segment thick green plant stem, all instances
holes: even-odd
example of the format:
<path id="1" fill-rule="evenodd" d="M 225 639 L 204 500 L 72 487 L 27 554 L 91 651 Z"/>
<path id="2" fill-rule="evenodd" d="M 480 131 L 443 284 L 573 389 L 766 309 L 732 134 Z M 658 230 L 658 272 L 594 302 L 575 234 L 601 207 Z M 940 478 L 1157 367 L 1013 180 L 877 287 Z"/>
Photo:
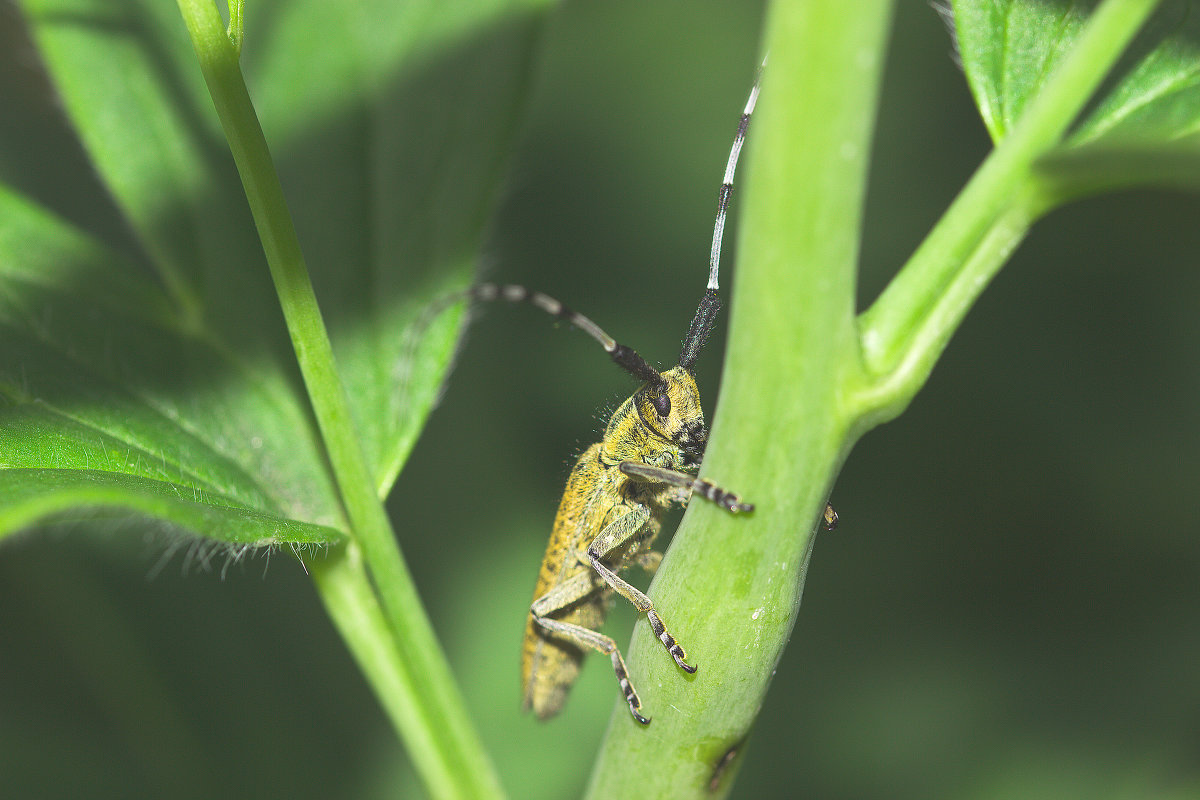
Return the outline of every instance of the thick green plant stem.
<path id="1" fill-rule="evenodd" d="M 757 505 L 753 514 L 735 517 L 699 499 L 693 500 L 649 592 L 699 671 L 690 677 L 679 670 L 643 621 L 637 625 L 629 653 L 630 670 L 652 724 L 638 726 L 623 703 L 616 704 L 588 797 L 718 797 L 726 794 L 796 616 L 815 522 L 845 452 L 847 423 L 839 414 L 842 371 L 859 363 L 853 308 L 860 225 L 873 124 L 892 4 L 887 0 L 866 0 L 849 12 L 843 0 L 774 3 L 768 15 L 765 45 L 770 54 L 757 111 L 749 133 L 745 190 L 737 195 L 743 222 L 740 232 L 724 378 L 702 474 Z"/>
<path id="2" fill-rule="evenodd" d="M 179 5 L 193 43 L 199 63 L 231 149 L 267 259 L 308 393 L 329 457 L 353 537 L 361 550 L 385 616 L 395 657 L 360 664 L 382 698 L 405 695 L 386 704 L 431 794 L 438 797 L 499 797 L 499 781 L 475 731 L 395 539 L 385 509 L 374 488 L 299 245 L 269 151 L 238 65 L 238 53 L 211 0 L 179 0 Z M 327 604 L 336 622 L 345 630 L 347 596 L 353 596 L 361 609 L 371 588 L 361 570 L 317 581 Z M 351 647 L 357 657 L 364 653 L 361 641 Z M 386 663 L 397 674 L 391 675 L 379 665 Z"/>
<path id="3" fill-rule="evenodd" d="M 639 727 L 619 701 L 590 786 L 590 797 L 648 796 L 711 797 L 725 793 L 797 613 L 816 519 L 843 459 L 864 430 L 899 413 L 923 383 L 966 311 L 1039 214 L 1059 200 L 1036 176 L 1035 161 L 1055 147 L 1155 5 L 1155 0 L 1108 0 L 1098 9 L 1074 51 L 873 308 L 856 320 L 854 313 L 855 278 L 868 156 L 891 5 L 887 0 L 858 4 L 850 15 L 840 0 L 773 3 L 768 19 L 767 45 L 771 58 L 751 139 L 725 379 L 703 473 L 758 506 L 750 516 L 736 519 L 705 503 L 693 502 L 656 577 L 650 596 L 700 669 L 693 678 L 680 673 L 642 622 L 636 627 L 628 661 L 652 725 Z"/>
<path id="4" fill-rule="evenodd" d="M 857 398 L 860 431 L 898 415 L 924 384 L 943 349 L 973 303 L 1042 213 L 1068 199 L 1040 181 L 1035 169 L 1037 160 L 1054 149 L 1160 0 L 1107 0 L 1096 10 L 1074 48 L 1012 130 L 987 159 L 912 257 L 871 308 L 861 315 L 859 326 L 867 381 Z"/>

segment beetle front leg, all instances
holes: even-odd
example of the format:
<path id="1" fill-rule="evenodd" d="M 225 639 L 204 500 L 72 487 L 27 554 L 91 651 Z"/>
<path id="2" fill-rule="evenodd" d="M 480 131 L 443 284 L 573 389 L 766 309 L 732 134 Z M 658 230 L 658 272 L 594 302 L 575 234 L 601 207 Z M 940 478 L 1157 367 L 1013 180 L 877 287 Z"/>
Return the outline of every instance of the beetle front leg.
<path id="1" fill-rule="evenodd" d="M 634 461 L 623 461 L 618 465 L 622 473 L 638 481 L 660 483 L 679 488 L 698 494 L 732 513 L 749 512 L 755 508 L 752 504 L 742 502 L 739 496 L 720 487 L 710 481 L 685 473 Z"/>

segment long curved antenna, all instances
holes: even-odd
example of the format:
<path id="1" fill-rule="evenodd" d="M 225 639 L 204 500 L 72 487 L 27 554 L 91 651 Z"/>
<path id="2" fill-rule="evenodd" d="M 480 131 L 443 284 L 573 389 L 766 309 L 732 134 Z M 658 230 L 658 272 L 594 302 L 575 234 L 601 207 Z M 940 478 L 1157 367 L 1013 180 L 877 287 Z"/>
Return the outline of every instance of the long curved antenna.
<path id="1" fill-rule="evenodd" d="M 714 325 L 721 306 L 717 294 L 719 287 L 719 267 L 725 223 L 733 186 L 735 171 L 760 90 L 762 72 L 766 65 L 766 58 L 758 70 L 747 102 L 741 117 L 729 156 L 719 193 L 717 214 L 714 228 L 707 287 L 682 345 L 679 364 L 690 371 L 695 363 Z"/>
<path id="2" fill-rule="evenodd" d="M 760 90 L 762 70 L 767 66 L 765 58 L 757 73 L 746 105 L 740 118 L 738 128 L 727 162 L 722 184 L 719 191 L 718 208 L 714 229 L 710 260 L 709 276 L 707 288 L 714 291 L 719 289 L 718 279 L 720 258 L 727 212 L 732 192 L 736 167 L 744 144 L 749 123 L 754 110 Z"/>
<path id="3" fill-rule="evenodd" d="M 490 302 L 501 300 L 513 303 L 527 303 L 580 329 L 600 344 L 616 364 L 640 380 L 657 385 L 664 383 L 663 376 L 632 348 L 617 342 L 590 319 L 566 306 L 555 298 L 522 286 L 509 284 L 480 283 L 439 299 L 427 309 L 418 327 L 422 327 L 448 307 L 463 300 Z"/>
<path id="4" fill-rule="evenodd" d="M 590 319 L 569 308 L 554 298 L 518 285 L 481 283 L 441 298 L 428 307 L 414 328 L 419 332 L 450 305 L 465 300 L 490 302 L 498 300 L 529 303 L 585 332 L 602 346 L 616 364 L 640 380 L 659 386 L 664 384 L 663 376 L 632 348 L 618 343 Z M 718 276 L 724 229 L 733 186 L 735 171 L 760 90 L 762 70 L 767 66 L 765 58 L 757 73 L 731 148 L 719 194 L 710 258 L 708 284 L 682 344 L 679 365 L 691 371 L 715 324 L 721 305 L 717 294 L 719 287 Z"/>

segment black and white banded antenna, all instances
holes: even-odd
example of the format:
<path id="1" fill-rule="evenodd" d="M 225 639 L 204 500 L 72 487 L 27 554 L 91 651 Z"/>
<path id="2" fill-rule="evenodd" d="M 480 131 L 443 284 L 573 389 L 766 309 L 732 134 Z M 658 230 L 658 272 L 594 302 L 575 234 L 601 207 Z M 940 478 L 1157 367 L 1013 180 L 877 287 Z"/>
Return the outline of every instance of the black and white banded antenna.
<path id="1" fill-rule="evenodd" d="M 479 283 L 438 299 L 428 307 L 414 327 L 418 332 L 427 327 L 433 319 L 449 307 L 464 300 L 472 302 L 492 302 L 501 300 L 511 303 L 525 303 L 536 307 L 546 313 L 564 321 L 587 334 L 602 346 L 616 364 L 639 380 L 656 385 L 666 385 L 662 375 L 632 348 L 617 342 L 593 321 L 549 295 L 513 284 Z"/>
<path id="2" fill-rule="evenodd" d="M 518 285 L 487 283 L 480 283 L 441 298 L 428 307 L 413 328 L 414 336 L 418 335 L 446 308 L 464 300 L 487 302 L 502 300 L 512 303 L 527 303 L 582 330 L 602 346 L 616 364 L 636 378 L 657 387 L 665 387 L 666 382 L 662 375 L 632 348 L 617 342 L 589 318 L 571 309 L 553 297 Z M 690 372 L 713 328 L 720 309 L 718 274 L 723 235 L 736 167 L 745 139 L 750 119 L 758 98 L 764 59 L 739 122 L 720 189 L 710 258 L 708 284 L 682 346 L 679 365 Z"/>
<path id="3" fill-rule="evenodd" d="M 720 303 L 717 293 L 719 289 L 719 269 L 724 230 L 738 161 L 744 144 L 750 120 L 755 108 L 760 90 L 762 73 L 767 63 L 765 57 L 757 73 L 745 107 L 740 119 L 719 192 L 717 213 L 714 228 L 709 264 L 709 274 L 707 287 L 682 345 L 679 364 L 690 372 L 710 334 L 720 309 Z"/>

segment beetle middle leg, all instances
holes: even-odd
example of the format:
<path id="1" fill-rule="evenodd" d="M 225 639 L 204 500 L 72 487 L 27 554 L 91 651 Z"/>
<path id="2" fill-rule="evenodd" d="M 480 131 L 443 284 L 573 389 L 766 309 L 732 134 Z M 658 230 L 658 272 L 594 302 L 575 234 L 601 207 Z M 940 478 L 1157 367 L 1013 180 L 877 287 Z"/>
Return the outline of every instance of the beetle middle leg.
<path id="1" fill-rule="evenodd" d="M 650 511 L 644 506 L 639 505 L 606 526 L 589 545 L 587 555 L 595 572 L 620 595 L 631 602 L 640 613 L 645 613 L 654 633 L 680 667 L 689 673 L 695 673 L 697 668 L 686 663 L 686 653 L 669 632 L 655 609 L 649 597 L 616 574 L 602 559 L 624 545 L 641 531 L 650 517 Z"/>

